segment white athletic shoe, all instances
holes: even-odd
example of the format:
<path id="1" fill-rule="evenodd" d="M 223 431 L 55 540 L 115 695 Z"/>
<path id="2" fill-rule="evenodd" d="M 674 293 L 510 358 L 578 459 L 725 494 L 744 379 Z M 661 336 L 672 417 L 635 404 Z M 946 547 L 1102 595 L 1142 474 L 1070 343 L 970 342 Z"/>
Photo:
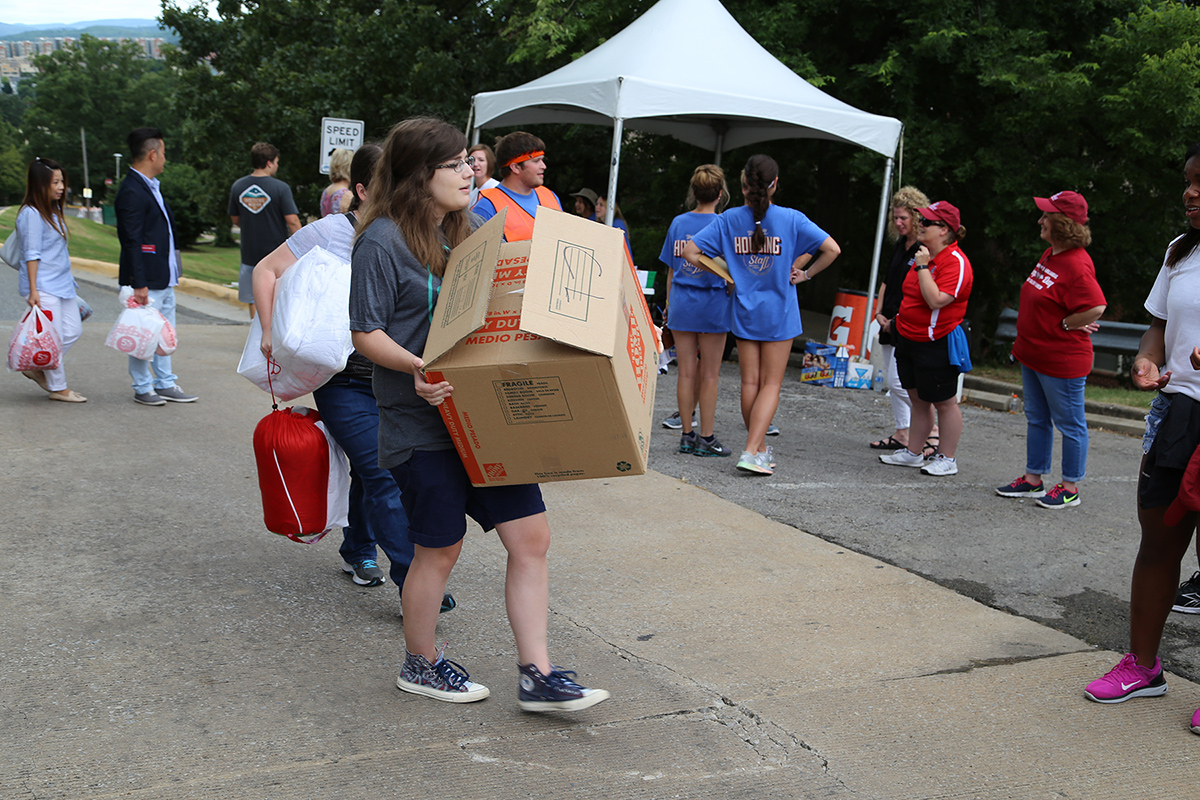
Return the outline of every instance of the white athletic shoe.
<path id="1" fill-rule="evenodd" d="M 956 459 L 944 456 L 940 453 L 928 462 L 921 469 L 922 474 L 933 476 L 948 476 L 958 474 Z"/>
<path id="2" fill-rule="evenodd" d="M 908 467 L 923 467 L 926 463 L 922 455 L 918 453 L 913 453 L 906 448 L 896 450 L 891 454 L 879 456 L 880 461 L 885 464 Z"/>

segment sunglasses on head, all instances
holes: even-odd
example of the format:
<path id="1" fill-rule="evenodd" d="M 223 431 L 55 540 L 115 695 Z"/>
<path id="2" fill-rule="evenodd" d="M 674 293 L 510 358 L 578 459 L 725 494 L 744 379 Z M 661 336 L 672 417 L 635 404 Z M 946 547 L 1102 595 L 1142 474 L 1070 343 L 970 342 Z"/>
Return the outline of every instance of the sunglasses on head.
<path id="1" fill-rule="evenodd" d="M 922 216 L 919 219 L 919 224 L 924 227 L 934 226 L 947 227 L 947 223 L 939 220 L 931 220 Z"/>

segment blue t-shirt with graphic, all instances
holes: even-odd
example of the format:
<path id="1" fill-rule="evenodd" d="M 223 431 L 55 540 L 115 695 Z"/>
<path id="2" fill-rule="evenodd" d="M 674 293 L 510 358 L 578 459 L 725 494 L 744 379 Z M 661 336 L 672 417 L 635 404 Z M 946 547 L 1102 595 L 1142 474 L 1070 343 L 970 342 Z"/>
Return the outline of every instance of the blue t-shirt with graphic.
<path id="1" fill-rule="evenodd" d="M 669 228 L 658 259 L 672 270 L 672 286 L 705 289 L 722 289 L 726 286 L 724 280 L 705 270 L 693 266 L 682 257 L 683 248 L 696 234 L 714 222 L 718 215 L 690 212 L 675 217 Z"/>
<path id="2" fill-rule="evenodd" d="M 725 258 L 734 282 L 731 329 L 736 337 L 754 341 L 781 341 L 794 338 L 803 332 L 795 287 L 790 281 L 791 266 L 798 257 L 816 252 L 829 235 L 801 212 L 771 204 L 761 222 L 767 243 L 764 253 L 750 253 L 750 241 L 755 225 L 752 211 L 747 205 L 731 209 L 718 216 L 713 223 L 694 235 L 693 241 L 705 255 Z"/>

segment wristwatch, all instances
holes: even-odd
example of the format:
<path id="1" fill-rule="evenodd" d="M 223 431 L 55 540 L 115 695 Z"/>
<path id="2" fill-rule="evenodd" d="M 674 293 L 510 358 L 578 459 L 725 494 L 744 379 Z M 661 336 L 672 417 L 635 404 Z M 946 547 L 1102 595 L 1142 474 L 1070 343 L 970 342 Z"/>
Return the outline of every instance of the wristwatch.
<path id="1" fill-rule="evenodd" d="M 918 264 L 913 268 L 918 271 L 923 270 L 929 270 L 929 264 Z"/>

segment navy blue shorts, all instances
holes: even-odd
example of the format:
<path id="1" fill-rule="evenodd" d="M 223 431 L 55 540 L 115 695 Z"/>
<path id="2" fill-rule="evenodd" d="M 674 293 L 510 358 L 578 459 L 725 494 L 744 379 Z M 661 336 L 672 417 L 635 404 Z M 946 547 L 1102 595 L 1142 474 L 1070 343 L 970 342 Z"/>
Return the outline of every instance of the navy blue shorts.
<path id="1" fill-rule="evenodd" d="M 538 484 L 526 484 L 484 487 L 472 486 L 456 451 L 448 449 L 435 451 L 415 451 L 408 461 L 390 470 L 402 493 L 402 503 L 408 518 L 408 538 L 413 544 L 429 548 L 449 547 L 461 541 L 465 535 L 468 514 L 487 532 L 499 524 L 545 512 L 545 507 Z"/>

